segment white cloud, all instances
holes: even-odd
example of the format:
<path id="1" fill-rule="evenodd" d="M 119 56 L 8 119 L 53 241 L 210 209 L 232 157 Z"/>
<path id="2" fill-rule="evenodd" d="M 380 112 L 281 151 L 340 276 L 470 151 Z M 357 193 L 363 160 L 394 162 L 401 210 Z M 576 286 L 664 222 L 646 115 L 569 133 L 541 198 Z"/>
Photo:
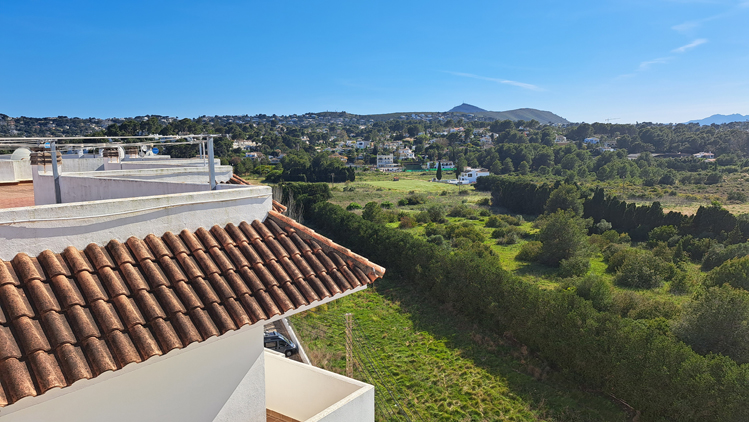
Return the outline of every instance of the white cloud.
<path id="1" fill-rule="evenodd" d="M 673 59 L 673 57 L 664 57 L 660 58 L 657 58 L 652 60 L 646 61 L 641 62 L 638 68 L 638 71 L 644 71 L 650 69 L 651 66 L 655 64 L 665 64 L 669 62 L 669 61 Z"/>
<path id="2" fill-rule="evenodd" d="M 543 91 L 543 89 L 535 85 L 527 83 L 497 78 L 488 77 L 467 73 L 456 72 L 448 71 L 444 72 L 452 75 L 470 78 L 489 81 L 504 84 L 515 86 L 530 90 L 537 91 Z"/>
<path id="3" fill-rule="evenodd" d="M 678 53 L 683 53 L 696 47 L 703 44 L 707 43 L 707 39 L 697 39 L 690 43 L 675 49 L 671 51 L 673 52 Z"/>

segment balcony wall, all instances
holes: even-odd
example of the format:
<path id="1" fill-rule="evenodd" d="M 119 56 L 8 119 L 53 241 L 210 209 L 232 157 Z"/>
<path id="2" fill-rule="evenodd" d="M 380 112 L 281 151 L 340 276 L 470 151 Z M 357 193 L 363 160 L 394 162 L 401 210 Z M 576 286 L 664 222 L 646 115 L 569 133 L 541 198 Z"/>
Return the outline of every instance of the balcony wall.
<path id="1" fill-rule="evenodd" d="M 288 417 L 290 421 L 309 422 L 369 422 L 374 421 L 374 386 L 308 365 L 302 364 L 286 358 L 279 354 L 265 350 L 266 407 L 270 412 Z"/>

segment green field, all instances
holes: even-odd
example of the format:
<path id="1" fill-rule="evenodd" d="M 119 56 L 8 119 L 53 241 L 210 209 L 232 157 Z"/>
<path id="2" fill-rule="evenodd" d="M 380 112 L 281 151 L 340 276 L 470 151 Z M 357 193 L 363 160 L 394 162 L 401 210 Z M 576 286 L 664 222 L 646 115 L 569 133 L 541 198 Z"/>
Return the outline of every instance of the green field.
<path id="1" fill-rule="evenodd" d="M 386 277 L 368 289 L 295 316 L 291 320 L 314 365 L 340 373 L 345 373 L 344 314 L 351 312 L 373 344 L 375 352 L 393 374 L 394 382 L 403 394 L 404 406 L 415 410 L 427 421 L 626 421 L 627 414 L 610 400 L 595 394 L 583 392 L 546 367 L 545 363 L 531 356 L 525 348 L 509 343 L 481 328 L 481 321 L 468 321 L 455 315 L 452 311 L 431 300 L 407 283 Z M 355 371 L 355 377 L 363 379 L 360 371 Z"/>

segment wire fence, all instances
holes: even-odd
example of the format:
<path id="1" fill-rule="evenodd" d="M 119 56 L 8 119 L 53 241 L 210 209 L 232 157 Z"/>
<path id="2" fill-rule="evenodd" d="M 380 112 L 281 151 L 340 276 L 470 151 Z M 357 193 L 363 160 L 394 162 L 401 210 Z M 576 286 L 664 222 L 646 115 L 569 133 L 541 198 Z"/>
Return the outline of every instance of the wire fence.
<path id="1" fill-rule="evenodd" d="M 346 336 L 347 346 L 352 351 L 351 355 L 353 359 L 354 377 L 375 386 L 375 412 L 377 421 L 414 422 L 425 421 L 419 412 L 411 406 L 398 381 L 391 371 L 387 364 L 387 359 L 383 359 L 381 350 L 375 347 L 361 325 L 352 316 L 351 336 Z"/>

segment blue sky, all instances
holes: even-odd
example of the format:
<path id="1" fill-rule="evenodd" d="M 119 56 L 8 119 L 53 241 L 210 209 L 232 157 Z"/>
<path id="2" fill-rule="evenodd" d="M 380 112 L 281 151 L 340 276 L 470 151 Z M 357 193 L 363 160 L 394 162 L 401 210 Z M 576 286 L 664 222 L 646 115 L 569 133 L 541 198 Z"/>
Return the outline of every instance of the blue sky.
<path id="1" fill-rule="evenodd" d="M 220 114 L 289 114 L 332 110 L 363 114 L 408 111 L 445 111 L 463 102 L 496 111 L 527 107 L 549 110 L 572 121 L 655 122 L 681 122 L 716 114 L 749 113 L 749 0 L 697 0 L 543 1 L 505 2 L 388 1 L 266 2 L 254 1 L 85 1 L 5 0 L 0 11 L 0 37 L 3 41 L 0 68 L 0 113 L 16 116 L 122 117 L 151 114 L 191 117 Z"/>

